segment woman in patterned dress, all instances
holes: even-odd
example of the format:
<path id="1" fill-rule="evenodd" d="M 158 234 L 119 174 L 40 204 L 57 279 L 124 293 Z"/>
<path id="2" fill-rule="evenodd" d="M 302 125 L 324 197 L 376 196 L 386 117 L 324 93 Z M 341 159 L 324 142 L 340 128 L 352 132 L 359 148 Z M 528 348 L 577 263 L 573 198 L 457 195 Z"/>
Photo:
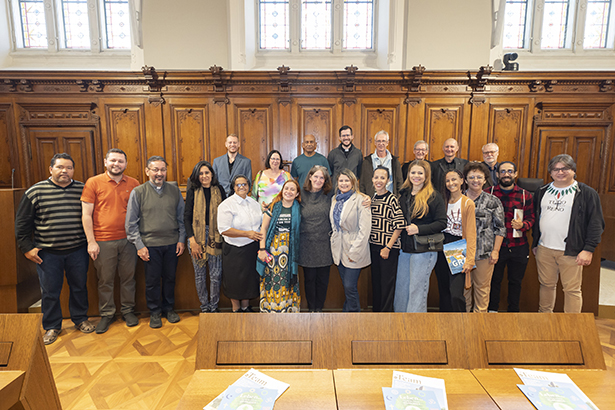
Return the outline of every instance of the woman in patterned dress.
<path id="1" fill-rule="evenodd" d="M 260 275 L 260 311 L 265 312 L 291 313 L 300 311 L 300 295 L 298 277 L 298 263 L 299 233 L 301 217 L 300 201 L 301 201 L 299 184 L 296 180 L 292 179 L 284 183 L 279 194 L 275 197 L 263 216 L 261 231 L 263 238 L 260 242 L 260 248 L 258 253 L 257 270 Z"/>
<path id="2" fill-rule="evenodd" d="M 272 150 L 268 155 L 265 163 L 266 169 L 259 171 L 256 175 L 252 189 L 252 197 L 258 201 L 264 211 L 271 203 L 276 196 L 281 190 L 285 182 L 292 179 L 291 174 L 283 169 L 283 160 L 280 152 L 276 150 Z"/>

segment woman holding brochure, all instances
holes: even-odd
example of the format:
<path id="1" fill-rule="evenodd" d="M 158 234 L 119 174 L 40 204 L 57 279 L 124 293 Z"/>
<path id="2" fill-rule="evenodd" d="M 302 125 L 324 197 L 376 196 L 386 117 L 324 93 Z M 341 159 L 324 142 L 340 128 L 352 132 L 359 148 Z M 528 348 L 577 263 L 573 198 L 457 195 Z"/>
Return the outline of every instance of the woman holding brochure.
<path id="1" fill-rule="evenodd" d="M 476 239 L 476 230 L 475 207 L 474 202 L 462 193 L 462 189 L 464 182 L 463 174 L 457 170 L 450 170 L 444 176 L 445 188 L 443 193 L 447 204 L 447 225 L 443 232 L 445 237 L 444 244 L 451 243 L 462 239 L 466 239 L 466 259 L 461 272 L 456 274 L 452 273 L 443 251 L 438 251 L 438 257 L 435 267 L 435 271 L 438 283 L 440 312 L 466 312 L 466 304 L 463 290 L 471 287 L 471 278 L 470 273 L 475 263 Z"/>

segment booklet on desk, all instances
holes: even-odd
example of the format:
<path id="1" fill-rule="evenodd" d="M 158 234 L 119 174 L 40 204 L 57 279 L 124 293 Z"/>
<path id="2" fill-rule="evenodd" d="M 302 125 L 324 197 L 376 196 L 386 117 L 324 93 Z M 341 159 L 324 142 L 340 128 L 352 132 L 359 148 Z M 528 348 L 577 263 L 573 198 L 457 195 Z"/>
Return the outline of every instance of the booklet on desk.
<path id="1" fill-rule="evenodd" d="M 518 387 L 538 410 L 590 410 L 590 407 L 570 389 L 559 387 L 522 385 L 517 385 Z"/>
<path id="2" fill-rule="evenodd" d="M 392 387 L 398 389 L 408 389 L 433 391 L 436 397 L 440 410 L 448 410 L 448 406 L 445 387 L 445 383 L 443 379 L 433 378 L 397 371 L 393 371 Z"/>
<path id="3" fill-rule="evenodd" d="M 225 391 L 224 396 L 219 405 L 219 409 L 264 410 L 273 410 L 277 394 L 277 390 L 273 389 L 260 388 L 237 386 L 231 386 Z"/>
<path id="4" fill-rule="evenodd" d="M 271 389 L 276 391 L 276 394 L 274 398 L 274 402 L 287 390 L 290 385 L 270 377 L 252 368 L 243 375 L 228 388 L 209 403 L 202 409 L 207 410 L 213 410 L 222 409 L 220 405 L 226 393 L 233 387 L 243 387 L 263 389 Z"/>
<path id="5" fill-rule="evenodd" d="M 525 385 L 534 386 L 541 386 L 567 388 L 576 394 L 587 405 L 589 409 L 595 410 L 599 410 L 597 406 L 593 403 L 571 379 L 568 375 L 560 373 L 555 373 L 531 370 L 518 368 L 514 368 L 515 371 Z"/>
<path id="6" fill-rule="evenodd" d="M 382 387 L 386 410 L 408 409 L 425 410 L 439 410 L 440 408 L 434 392 L 429 390 L 422 390 L 398 388 L 394 388 Z"/>

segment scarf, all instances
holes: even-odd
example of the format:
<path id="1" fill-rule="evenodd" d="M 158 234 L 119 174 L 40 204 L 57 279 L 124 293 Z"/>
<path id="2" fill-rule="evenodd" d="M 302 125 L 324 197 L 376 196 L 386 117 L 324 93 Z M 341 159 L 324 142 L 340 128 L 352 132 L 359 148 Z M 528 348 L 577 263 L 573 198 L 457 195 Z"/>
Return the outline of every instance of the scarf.
<path id="1" fill-rule="evenodd" d="M 338 189 L 338 193 L 336 195 L 336 202 L 334 206 L 333 213 L 333 218 L 335 226 L 338 230 L 340 229 L 341 215 L 343 208 L 344 204 L 355 192 L 351 190 L 345 193 L 341 193 Z"/>
<path id="2" fill-rule="evenodd" d="M 196 241 L 203 250 L 203 257 L 196 261 L 198 266 L 204 267 L 208 259 L 208 255 L 221 255 L 221 251 L 222 238 L 217 229 L 217 211 L 218 207 L 221 202 L 221 194 L 218 186 L 213 186 L 210 188 L 211 196 L 209 206 L 209 219 L 207 222 L 206 213 L 207 205 L 204 189 L 194 189 L 194 196 L 193 221 L 194 236 Z M 209 226 L 209 234 L 207 237 L 207 226 Z"/>

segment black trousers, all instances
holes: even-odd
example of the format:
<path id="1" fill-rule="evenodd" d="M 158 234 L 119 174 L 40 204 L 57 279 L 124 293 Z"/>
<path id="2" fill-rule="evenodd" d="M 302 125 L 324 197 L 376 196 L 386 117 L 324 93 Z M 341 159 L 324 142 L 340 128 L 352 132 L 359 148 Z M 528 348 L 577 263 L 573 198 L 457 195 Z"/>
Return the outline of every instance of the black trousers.
<path id="1" fill-rule="evenodd" d="M 505 267 L 508 267 L 508 312 L 520 312 L 519 305 L 522 281 L 524 276 L 529 259 L 529 244 L 510 248 L 502 246 L 499 253 L 499 259 L 495 266 L 491 282 L 490 299 L 488 309 L 490 311 L 498 311 L 500 302 L 501 284 L 503 279 Z"/>
<path id="2" fill-rule="evenodd" d="M 380 251 L 384 248 L 380 245 L 375 245 L 370 243 L 372 284 L 373 302 L 373 312 L 394 312 L 393 308 L 399 253 L 400 249 L 392 249 L 390 250 L 388 259 L 383 259 L 380 255 Z"/>
<path id="3" fill-rule="evenodd" d="M 176 244 L 172 244 L 166 246 L 148 247 L 150 258 L 149 262 L 144 262 L 144 267 L 146 291 L 145 291 L 147 306 L 151 314 L 162 313 L 166 313 L 174 309 L 174 300 L 176 269 L 178 262 L 178 257 L 176 253 Z"/>
<path id="4" fill-rule="evenodd" d="M 325 266 L 315 268 L 303 267 L 304 275 L 304 280 L 305 296 L 308 306 L 308 311 L 322 311 L 325 301 L 329 282 L 330 266 Z"/>
<path id="5" fill-rule="evenodd" d="M 464 295 L 465 277 L 465 273 L 461 272 L 457 274 L 453 275 L 450 269 L 444 253 L 440 250 L 435 267 L 435 271 L 438 284 L 439 294 L 439 302 L 440 312 L 466 312 L 466 303 Z M 444 243 L 452 243 L 463 238 L 451 235 L 445 232 L 445 238 Z"/>

